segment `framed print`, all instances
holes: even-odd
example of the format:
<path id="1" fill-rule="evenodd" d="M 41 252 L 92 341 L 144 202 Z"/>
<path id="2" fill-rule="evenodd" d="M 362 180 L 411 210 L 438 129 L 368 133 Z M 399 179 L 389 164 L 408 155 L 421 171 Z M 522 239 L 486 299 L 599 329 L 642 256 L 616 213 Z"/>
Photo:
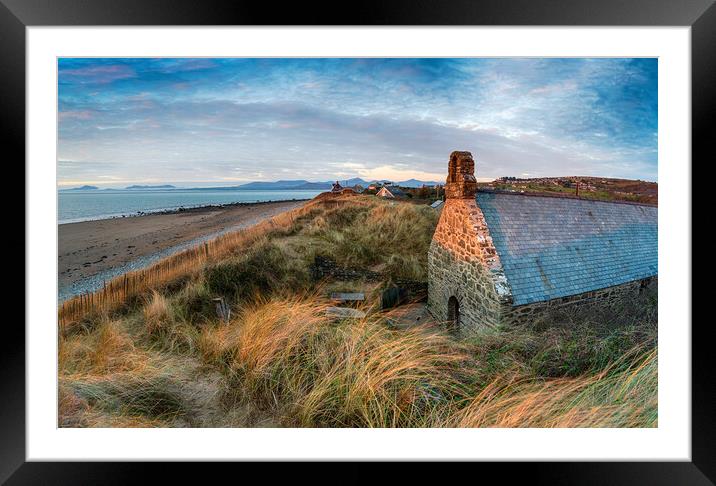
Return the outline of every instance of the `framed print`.
<path id="1" fill-rule="evenodd" d="M 222 2 L 21 2 L 3 0 L 3 138 L 26 161 L 26 340 L 13 328 L 16 350 L 3 356 L 3 480 L 68 482 L 85 473 L 99 481 L 127 481 L 123 466 L 66 464 L 62 461 L 400 460 L 439 461 L 529 461 L 533 477 L 545 482 L 708 484 L 714 479 L 713 380 L 703 325 L 691 321 L 691 161 L 705 150 L 713 109 L 715 8 L 711 2 L 536 2 L 361 5 L 350 19 L 293 5 L 277 12 L 251 4 Z"/>

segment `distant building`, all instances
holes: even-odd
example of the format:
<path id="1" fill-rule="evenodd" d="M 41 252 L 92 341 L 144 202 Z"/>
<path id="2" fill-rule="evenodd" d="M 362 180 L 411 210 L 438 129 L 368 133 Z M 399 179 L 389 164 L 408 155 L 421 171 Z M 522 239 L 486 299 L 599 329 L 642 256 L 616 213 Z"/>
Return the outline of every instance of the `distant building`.
<path id="1" fill-rule="evenodd" d="M 337 180 L 332 186 L 331 192 L 336 193 L 340 193 L 343 189 L 343 188 Z"/>
<path id="2" fill-rule="evenodd" d="M 477 192 L 473 158 L 469 152 L 453 152 L 450 157 L 447 182 L 445 186 L 446 199 L 428 253 L 428 307 L 433 315 L 461 334 L 482 329 L 529 322 L 550 317 L 555 308 L 585 309 L 620 305 L 649 286 L 658 283 L 657 232 L 657 208 L 653 206 L 514 193 Z"/>
<path id="3" fill-rule="evenodd" d="M 384 198 L 393 199 L 403 197 L 405 196 L 405 193 L 396 186 L 383 186 L 377 193 L 376 195 Z"/>

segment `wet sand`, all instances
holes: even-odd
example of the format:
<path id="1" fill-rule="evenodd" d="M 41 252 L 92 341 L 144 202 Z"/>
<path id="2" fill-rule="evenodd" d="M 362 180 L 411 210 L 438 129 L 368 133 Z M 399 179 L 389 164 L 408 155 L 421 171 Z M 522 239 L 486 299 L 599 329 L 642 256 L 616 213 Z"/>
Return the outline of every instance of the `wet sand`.
<path id="1" fill-rule="evenodd" d="M 212 236 L 228 230 L 250 226 L 275 215 L 302 205 L 306 201 L 282 201 L 274 202 L 229 205 L 222 207 L 193 208 L 174 212 L 58 225 L 58 284 L 61 297 L 89 290 L 97 285 L 83 285 L 84 282 L 96 282 L 101 276 L 110 277 L 114 270 L 138 266 L 133 264 L 147 259 L 151 255 L 171 253 L 174 248 L 178 250 L 195 240 Z"/>

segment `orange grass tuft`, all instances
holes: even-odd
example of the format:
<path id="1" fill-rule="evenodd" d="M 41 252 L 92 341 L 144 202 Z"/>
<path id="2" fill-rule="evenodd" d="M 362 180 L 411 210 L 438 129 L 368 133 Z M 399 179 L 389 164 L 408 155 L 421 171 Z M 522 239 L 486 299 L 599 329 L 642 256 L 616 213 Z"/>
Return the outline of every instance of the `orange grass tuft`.
<path id="1" fill-rule="evenodd" d="M 101 322 L 99 326 L 88 335 L 77 334 L 67 337 L 60 335 L 58 354 L 60 374 L 93 373 L 109 373 L 127 371 L 137 371 L 149 366 L 146 354 L 137 349 L 131 337 L 121 327 L 119 323 L 105 319 Z"/>
<path id="2" fill-rule="evenodd" d="M 314 298 L 276 299 L 246 307 L 230 324 L 217 326 L 203 335 L 204 356 L 225 367 L 236 387 L 268 405 L 290 404 L 288 414 L 292 422 L 305 426 L 356 426 L 379 427 L 423 425 L 440 404 L 447 404 L 451 398 L 466 391 L 462 380 L 469 371 L 467 354 L 446 334 L 425 328 L 396 331 L 389 329 L 379 316 L 358 320 L 337 321 L 325 313 L 326 305 Z"/>
<path id="3" fill-rule="evenodd" d="M 500 376 L 478 393 L 470 404 L 450 419 L 445 425 L 456 427 L 549 427 L 564 428 L 587 427 L 657 427 L 657 348 L 642 353 L 623 357 L 627 364 L 626 369 L 615 370 L 619 362 L 596 374 L 572 378 L 561 378 L 536 381 L 533 377 Z"/>

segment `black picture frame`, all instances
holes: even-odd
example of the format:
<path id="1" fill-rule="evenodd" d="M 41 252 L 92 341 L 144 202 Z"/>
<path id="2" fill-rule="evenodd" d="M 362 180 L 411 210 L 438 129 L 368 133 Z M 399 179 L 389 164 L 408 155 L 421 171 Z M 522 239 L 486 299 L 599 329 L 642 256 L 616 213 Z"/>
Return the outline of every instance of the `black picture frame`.
<path id="1" fill-rule="evenodd" d="M 341 10 L 336 3 L 326 5 L 295 2 L 278 5 L 268 2 L 171 0 L 0 0 L 0 89 L 2 104 L 0 111 L 0 135 L 5 154 L 14 153 L 16 160 L 25 160 L 25 29 L 30 26 L 191 25 L 448 25 L 691 26 L 692 58 L 692 158 L 705 165 L 708 155 L 712 157 L 713 121 L 716 105 L 716 7 L 713 0 L 497 0 L 482 1 L 374 0 L 345 4 Z M 471 466 L 472 474 L 497 472 L 503 476 L 526 472 L 530 481 L 558 484 L 716 484 L 716 378 L 712 362 L 707 318 L 692 327 L 692 462 L 598 463 L 525 463 L 512 465 L 483 463 Z M 0 356 L 0 484 L 124 484 L 150 478 L 138 472 L 139 465 L 119 463 L 42 463 L 25 461 L 25 355 L 23 330 L 16 320 L 5 320 L 4 351 Z M 442 480 L 465 468 L 453 469 L 416 467 L 411 472 L 426 479 L 434 474 Z M 143 467 L 160 468 L 168 483 L 170 475 L 185 474 L 186 468 L 180 465 L 170 467 L 144 464 Z M 30 306 L 31 289 L 26 289 L 25 304 Z M 355 473 L 349 477 L 368 479 L 367 475 Z M 668 323 L 685 327 L 692 323 Z"/>

